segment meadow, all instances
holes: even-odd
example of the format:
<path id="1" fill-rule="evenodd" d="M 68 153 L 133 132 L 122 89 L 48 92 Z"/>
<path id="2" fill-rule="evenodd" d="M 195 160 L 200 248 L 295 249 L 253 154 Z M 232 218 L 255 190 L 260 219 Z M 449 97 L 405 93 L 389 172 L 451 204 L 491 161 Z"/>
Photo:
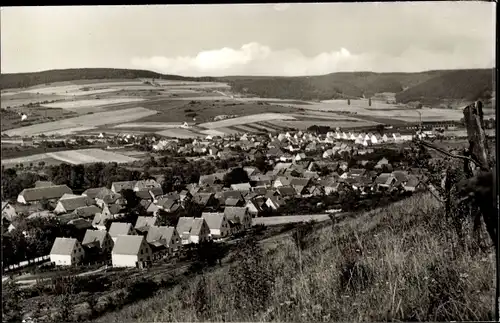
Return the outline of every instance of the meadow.
<path id="1" fill-rule="evenodd" d="M 107 105 L 124 103 L 135 102 L 143 101 L 145 99 L 139 98 L 108 98 L 104 99 L 93 99 L 72 101 L 68 101 L 58 102 L 52 103 L 42 104 L 43 107 L 54 108 L 70 109 L 71 110 L 81 108 Z"/>
<path id="2" fill-rule="evenodd" d="M 455 243 L 458 237 L 452 225 L 445 220 L 443 206 L 428 193 L 414 196 L 384 208 L 359 214 L 335 224 L 321 228 L 297 230 L 270 243 L 242 246 L 240 257 L 222 267 L 215 267 L 178 285 L 152 293 L 151 297 L 100 317 L 97 322 L 233 321 L 318 322 L 345 321 L 485 321 L 494 319 L 495 274 L 494 251 L 486 243 L 480 248 L 472 238 L 467 240 L 467 248 L 460 248 Z"/>
<path id="3" fill-rule="evenodd" d="M 128 163 L 136 161 L 137 159 L 130 156 L 126 156 L 115 152 L 107 151 L 100 149 L 93 149 L 87 149 L 71 150 L 51 152 L 38 154 L 16 158 L 6 159 L 2 159 L 1 163 L 7 167 L 7 165 L 11 166 L 19 164 L 23 164 L 26 165 L 32 163 L 36 165 L 43 160 L 47 165 L 47 160 L 54 164 L 68 163 L 76 165 L 81 164 L 102 162 L 107 163 L 111 162 L 122 163 Z"/>
<path id="4" fill-rule="evenodd" d="M 211 129 L 215 129 L 219 128 L 235 126 L 239 125 L 243 125 L 247 123 L 251 123 L 263 121 L 276 120 L 294 120 L 295 118 L 291 116 L 285 114 L 271 113 L 262 113 L 260 114 L 256 114 L 240 117 L 211 122 L 199 124 L 199 128 L 200 127 Z"/>
<path id="5" fill-rule="evenodd" d="M 2 134 L 6 134 L 10 136 L 32 136 L 54 131 L 59 130 L 76 128 L 81 127 L 94 127 L 102 125 L 111 124 L 122 123 L 139 119 L 148 116 L 156 114 L 158 112 L 142 108 L 132 108 L 128 109 L 122 109 L 119 114 L 115 111 L 109 111 L 90 114 L 62 120 L 57 122 L 50 122 L 39 124 L 3 131 Z"/>

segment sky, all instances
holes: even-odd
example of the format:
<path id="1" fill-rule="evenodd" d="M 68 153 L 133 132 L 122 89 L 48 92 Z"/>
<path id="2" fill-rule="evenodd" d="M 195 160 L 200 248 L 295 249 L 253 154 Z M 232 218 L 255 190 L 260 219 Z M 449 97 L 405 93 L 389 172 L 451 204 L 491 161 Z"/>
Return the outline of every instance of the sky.
<path id="1" fill-rule="evenodd" d="M 495 4 L 487 2 L 439 2 L 283 4 L 132 6 L 12 7 L 1 8 L 0 24 L 1 30 L 1 73 L 32 72 L 53 69 L 97 67 L 146 69 L 162 73 L 190 76 L 266 75 L 292 76 L 325 74 L 344 71 L 411 72 L 440 69 L 485 68 L 495 67 Z"/>

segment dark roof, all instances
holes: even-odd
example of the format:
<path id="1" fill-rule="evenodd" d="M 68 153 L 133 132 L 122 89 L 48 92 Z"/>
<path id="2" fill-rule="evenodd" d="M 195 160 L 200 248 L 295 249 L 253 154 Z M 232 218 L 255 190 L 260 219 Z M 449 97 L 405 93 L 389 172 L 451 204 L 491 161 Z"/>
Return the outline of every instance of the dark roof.
<path id="1" fill-rule="evenodd" d="M 53 182 L 49 181 L 36 181 L 35 184 L 35 188 L 46 187 L 51 186 L 55 186 L 55 184 Z"/>
<path id="2" fill-rule="evenodd" d="M 82 245 L 86 245 L 91 244 L 98 242 L 99 247 L 102 247 L 105 239 L 108 234 L 106 231 L 102 230 L 90 230 L 89 228 L 86 232 L 82 242 Z"/>
<path id="3" fill-rule="evenodd" d="M 58 204 L 61 204 L 67 212 L 70 212 L 82 207 L 84 207 L 92 205 L 94 201 L 90 198 L 86 196 L 79 196 L 74 198 L 64 199 L 59 200 Z"/>
<path id="4" fill-rule="evenodd" d="M 282 196 L 295 196 L 297 193 L 294 187 L 288 186 L 282 186 L 277 189 L 278 193 Z"/>
<path id="5" fill-rule="evenodd" d="M 94 199 L 99 197 L 100 196 L 104 196 L 108 194 L 113 194 L 113 192 L 109 189 L 106 187 L 100 187 L 98 188 L 92 188 L 85 190 L 82 194 Z"/>
<path id="6" fill-rule="evenodd" d="M 227 220 L 235 222 L 233 221 L 237 220 L 238 222 L 242 222 L 244 218 L 247 213 L 247 208 L 245 207 L 226 207 L 224 210 L 224 214 L 227 219 Z"/>
<path id="7" fill-rule="evenodd" d="M 175 227 L 169 226 L 152 226 L 151 228 L 150 226 L 148 233 L 146 237 L 147 242 L 151 242 L 155 241 L 164 240 L 167 244 L 171 242 L 172 237 L 176 231 Z"/>
<path id="8" fill-rule="evenodd" d="M 49 186 L 45 187 L 35 188 L 24 189 L 19 195 L 23 196 L 26 202 L 35 201 L 39 201 L 43 199 L 57 199 L 61 197 L 65 194 L 72 194 L 72 190 L 66 185 L 58 185 L 54 186 Z"/>
<path id="9" fill-rule="evenodd" d="M 74 210 L 74 213 L 79 216 L 84 217 L 94 217 L 96 213 L 102 212 L 100 211 L 102 210 L 98 207 L 94 205 L 90 205 L 92 206 L 88 206 L 80 207 Z"/>

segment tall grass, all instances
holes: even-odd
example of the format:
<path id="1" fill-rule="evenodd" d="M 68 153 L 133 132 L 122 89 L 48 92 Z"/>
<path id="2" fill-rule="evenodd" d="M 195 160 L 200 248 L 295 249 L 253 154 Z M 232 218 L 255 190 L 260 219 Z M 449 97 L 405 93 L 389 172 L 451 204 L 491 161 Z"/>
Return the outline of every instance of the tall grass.
<path id="1" fill-rule="evenodd" d="M 161 321 L 383 321 L 401 320 L 406 321 L 492 320 L 494 304 L 494 260 L 492 248 L 475 248 L 473 239 L 460 249 L 452 246 L 452 241 L 458 239 L 452 226 L 446 223 L 442 206 L 429 195 L 412 197 L 389 206 L 334 225 L 315 230 L 301 230 L 299 244 L 295 233 L 272 246 L 251 244 L 243 248 L 237 261 L 228 266 L 215 268 L 168 290 L 161 291 L 151 298 L 134 304 L 98 319 L 107 322 L 138 321 L 142 322 Z M 308 238 L 311 243 L 304 243 Z"/>

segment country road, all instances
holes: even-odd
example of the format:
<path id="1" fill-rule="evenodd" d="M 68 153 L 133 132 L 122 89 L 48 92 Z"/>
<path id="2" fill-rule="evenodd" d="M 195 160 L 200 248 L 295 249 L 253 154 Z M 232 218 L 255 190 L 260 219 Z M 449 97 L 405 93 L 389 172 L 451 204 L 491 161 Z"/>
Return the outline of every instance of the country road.
<path id="1" fill-rule="evenodd" d="M 289 223 L 306 222 L 312 220 L 319 222 L 325 221 L 329 219 L 329 214 L 314 214 L 312 215 L 298 215 L 284 216 L 266 217 L 252 218 L 252 225 L 263 225 L 268 226 L 273 225 L 277 225 Z M 347 213 L 336 213 L 336 217 L 342 216 Z"/>

